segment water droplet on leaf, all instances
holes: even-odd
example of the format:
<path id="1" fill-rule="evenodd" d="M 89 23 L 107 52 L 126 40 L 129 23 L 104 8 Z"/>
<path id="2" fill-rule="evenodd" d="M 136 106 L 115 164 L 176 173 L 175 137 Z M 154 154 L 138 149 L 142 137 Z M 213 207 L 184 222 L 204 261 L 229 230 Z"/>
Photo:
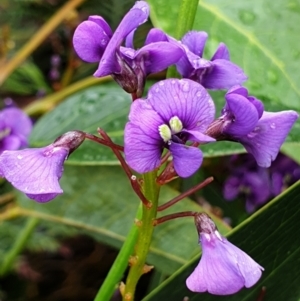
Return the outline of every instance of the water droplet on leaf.
<path id="1" fill-rule="evenodd" d="M 239 13 L 240 20 L 246 25 L 250 25 L 251 24 L 255 21 L 256 17 L 254 13 L 247 10 L 241 10 Z"/>

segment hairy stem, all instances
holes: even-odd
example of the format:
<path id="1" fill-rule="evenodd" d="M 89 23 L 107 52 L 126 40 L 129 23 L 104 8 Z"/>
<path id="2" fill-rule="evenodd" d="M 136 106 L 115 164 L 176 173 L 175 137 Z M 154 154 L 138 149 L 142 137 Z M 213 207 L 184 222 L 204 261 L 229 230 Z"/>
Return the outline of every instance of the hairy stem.
<path id="1" fill-rule="evenodd" d="M 136 242 L 138 235 L 138 228 L 135 222 L 131 228 L 121 249 L 111 268 L 95 298 L 94 301 L 103 301 L 110 300 L 116 288 L 116 286 L 121 280 L 126 269 L 128 265 L 128 261 L 130 256 L 133 252 L 134 246 Z M 136 216 L 136 219 L 141 219 L 142 215 L 142 203 L 140 203 Z"/>
<path id="2" fill-rule="evenodd" d="M 135 252 L 132 258 L 130 270 L 126 282 L 125 289 L 123 295 L 123 301 L 133 301 L 137 283 L 141 276 L 144 272 L 144 268 L 151 241 L 154 228 L 154 224 L 153 223 L 156 217 L 159 192 L 159 185 L 156 184 L 156 171 L 152 171 L 143 175 L 143 192 L 146 198 L 152 203 L 152 207 L 150 209 L 143 205 L 143 211 L 139 231 L 137 243 L 135 247 Z"/>
<path id="3" fill-rule="evenodd" d="M 153 223 L 155 226 L 164 222 L 178 218 L 185 217 L 194 217 L 196 213 L 197 212 L 190 211 L 186 211 L 184 212 L 180 212 L 171 214 L 158 218 L 157 219 L 153 221 Z"/>
<path id="4" fill-rule="evenodd" d="M 166 209 L 175 204 L 184 198 L 199 190 L 203 188 L 212 182 L 214 178 L 213 177 L 209 177 L 202 182 L 198 184 L 186 191 L 182 193 L 178 196 L 169 201 L 162 205 L 158 207 L 157 211 L 162 211 Z"/>

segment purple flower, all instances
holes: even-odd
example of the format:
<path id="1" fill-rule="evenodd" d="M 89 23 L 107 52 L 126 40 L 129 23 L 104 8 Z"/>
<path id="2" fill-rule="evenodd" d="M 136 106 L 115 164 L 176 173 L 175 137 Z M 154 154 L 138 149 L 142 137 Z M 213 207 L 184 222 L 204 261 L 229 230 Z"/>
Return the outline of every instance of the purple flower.
<path id="1" fill-rule="evenodd" d="M 202 58 L 205 44 L 208 36 L 206 32 L 189 31 L 182 39 L 181 42 L 185 50 L 185 54 L 176 65 L 179 73 L 185 78 L 189 78 L 198 82 L 208 89 L 228 89 L 235 85 L 240 84 L 247 80 L 247 78 L 242 69 L 230 61 L 229 52 L 225 44 L 221 43 L 210 61 Z"/>
<path id="2" fill-rule="evenodd" d="M 157 83 L 150 88 L 147 99 L 137 99 L 132 103 L 128 122 L 125 128 L 125 146 L 124 144 L 125 157 L 130 167 L 138 172 L 143 173 L 148 172 L 159 167 L 162 153 L 164 148 L 167 148 L 171 153 L 173 157 L 174 168 L 178 175 L 182 177 L 187 177 L 191 175 L 200 167 L 203 158 L 202 153 L 197 147 L 185 145 L 187 141 L 201 143 L 205 143 L 215 141 L 214 139 L 203 134 L 208 126 L 214 118 L 215 108 L 213 101 L 207 92 L 202 86 L 195 82 L 187 79 L 168 79 Z"/>
<path id="3" fill-rule="evenodd" d="M 195 216 L 195 221 L 199 236 L 200 241 L 202 248 L 202 257 L 198 265 L 190 276 L 186 279 L 186 284 L 189 289 L 194 292 L 208 292 L 215 295 L 229 295 L 237 292 L 244 287 L 248 288 L 254 285 L 260 278 L 264 269 L 254 261 L 254 260 L 241 250 L 232 244 L 225 238 L 221 236 L 213 222 L 207 214 L 203 213 L 200 213 Z"/>
<path id="4" fill-rule="evenodd" d="M 243 136 L 236 140 L 241 143 L 245 148 L 247 152 L 252 154 L 256 160 L 258 165 L 262 167 L 269 167 L 276 158 L 280 149 L 293 125 L 299 117 L 295 111 L 289 110 L 291 111 L 271 112 L 264 112 L 253 131 L 244 136 Z"/>
<path id="5" fill-rule="evenodd" d="M 145 46 L 138 50 L 133 50 L 133 39 L 134 33 L 138 26 L 147 21 L 149 14 L 149 5 L 144 1 L 137 1 L 130 11 L 126 14 L 113 35 L 107 23 L 101 17 L 93 16 L 79 25 L 74 34 L 73 43 L 77 54 L 84 60 L 88 62 L 99 62 L 98 68 L 93 76 L 99 77 L 111 75 L 122 88 L 129 93 L 136 93 L 139 98 L 142 94 L 146 76 L 151 73 L 158 72 L 177 62 L 183 54 L 182 48 L 174 44 L 170 44 L 167 40 L 163 41 L 160 39 L 161 33 L 155 30 L 150 31 L 145 43 Z M 126 47 L 121 46 L 126 38 Z"/>
<path id="6" fill-rule="evenodd" d="M 257 166 L 254 160 L 251 160 L 253 158 L 249 158 L 251 162 L 253 164 L 244 164 L 240 167 L 234 166 L 233 170 L 229 177 L 225 180 L 224 184 L 223 191 L 224 198 L 230 201 L 234 200 L 240 195 L 245 197 L 246 205 L 246 209 L 248 213 L 252 213 L 257 207 L 262 205 L 268 201 L 272 197 L 272 193 L 270 177 L 267 169 L 263 168 Z"/>
<path id="7" fill-rule="evenodd" d="M 17 108 L 13 107 L 3 109 L 0 113 L 0 154 L 6 150 L 16 150 L 27 146 L 27 140 L 30 133 L 32 129 L 32 123 L 29 117 L 21 110 Z"/>
<path id="8" fill-rule="evenodd" d="M 207 130 L 206 134 L 219 140 L 227 140 L 239 142 L 244 146 L 248 153 L 253 155 L 259 166 L 264 167 L 269 167 L 272 161 L 275 160 L 281 146 L 284 142 L 287 135 L 298 118 L 298 114 L 294 111 L 269 112 L 263 111 L 263 105 L 261 101 L 252 96 L 248 96 L 246 88 L 239 86 L 234 86 L 225 96 L 226 104 L 222 111 L 222 115 L 211 124 Z"/>
<path id="9" fill-rule="evenodd" d="M 300 179 L 300 168 L 299 164 L 298 164 L 290 158 L 280 153 L 276 159 L 272 164 L 270 168 L 270 170 L 271 186 L 273 195 L 276 196 L 279 194 L 288 187 Z"/>
<path id="10" fill-rule="evenodd" d="M 53 143 L 48 146 L 41 148 L 26 149 L 15 151 L 4 151 L 0 156 L 0 175 L 8 180 L 14 187 L 23 192 L 30 198 L 40 202 L 47 202 L 63 192 L 59 184 L 59 179 L 61 178 L 63 171 L 63 164 L 69 154 L 73 151 L 84 141 L 85 136 L 84 132 L 76 131 L 66 133 L 60 137 Z"/>

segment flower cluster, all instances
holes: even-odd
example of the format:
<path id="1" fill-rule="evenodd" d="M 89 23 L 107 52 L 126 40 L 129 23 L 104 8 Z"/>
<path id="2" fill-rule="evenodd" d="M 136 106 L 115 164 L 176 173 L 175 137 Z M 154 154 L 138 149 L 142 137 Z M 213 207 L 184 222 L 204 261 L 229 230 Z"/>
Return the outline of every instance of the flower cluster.
<path id="1" fill-rule="evenodd" d="M 111 74 L 120 85 L 136 99 L 132 105 L 128 123 L 125 129 L 125 156 L 130 167 L 139 172 L 148 172 L 160 166 L 160 158 L 164 148 L 168 149 L 173 157 L 174 168 L 179 176 L 188 177 L 198 169 L 202 161 L 202 153 L 194 147 L 200 144 L 222 140 L 227 140 L 241 143 L 249 153 L 253 155 L 260 167 L 268 167 L 275 158 L 288 133 L 299 116 L 295 111 L 266 112 L 261 101 L 249 95 L 247 89 L 240 85 L 248 79 L 242 69 L 230 61 L 229 49 L 221 42 L 210 60 L 203 58 L 204 48 L 208 35 L 204 32 L 190 31 L 179 41 L 157 29 L 150 30 L 143 47 L 135 51 L 133 45 L 133 36 L 137 27 L 146 21 L 149 15 L 149 5 L 143 1 L 138 1 L 125 16 L 114 33 L 104 19 L 98 16 L 92 16 L 77 27 L 73 41 L 76 52 L 83 60 L 100 63 L 94 75 L 101 76 Z M 150 88 L 147 98 L 141 99 L 146 76 L 164 69 L 172 64 L 176 65 L 178 71 L 185 80 L 162 81 Z M 226 103 L 219 118 L 214 121 L 214 105 L 204 89 L 228 89 L 225 97 Z M 178 88 L 181 86 L 189 86 L 188 92 Z"/>
<path id="2" fill-rule="evenodd" d="M 300 166 L 290 158 L 280 153 L 269 169 L 258 167 L 253 157 L 246 155 L 233 156 L 230 161 L 230 165 L 229 170 L 230 174 L 225 180 L 223 188 L 223 195 L 226 200 L 231 201 L 239 197 L 245 199 L 246 209 L 248 213 L 252 213 L 256 208 L 264 204 L 272 198 L 276 196 L 293 183 L 300 179 Z"/>
<path id="3" fill-rule="evenodd" d="M 1 137 L 0 174 L 30 198 L 40 202 L 47 202 L 63 192 L 59 184 L 63 171 L 63 165 L 68 156 L 87 138 L 112 148 L 122 165 L 139 197 L 146 203 L 151 203 L 144 195 L 136 176 L 132 176 L 130 168 L 140 173 L 145 173 L 160 169 L 160 177 L 166 171 L 181 177 L 188 177 L 194 174 L 202 164 L 203 155 L 199 147 L 203 144 L 226 140 L 242 144 L 253 157 L 258 165 L 259 182 L 255 174 L 249 173 L 243 177 L 239 176 L 228 179 L 227 194 L 231 199 L 237 195 L 231 188 L 241 185 L 267 187 L 264 171 L 261 167 L 268 167 L 275 159 L 291 128 L 298 118 L 298 114 L 294 111 L 270 112 L 264 111 L 264 104 L 258 99 L 249 95 L 247 89 L 241 85 L 248 79 L 239 66 L 230 61 L 229 51 L 225 44 L 221 43 L 210 60 L 203 58 L 205 44 L 208 37 L 206 32 L 190 31 L 179 41 L 157 29 L 150 30 L 141 49 L 134 49 L 134 34 L 138 26 L 146 22 L 149 16 L 149 5 L 144 1 L 137 1 L 130 11 L 123 18 L 114 33 L 107 22 L 100 16 L 91 16 L 76 28 L 73 39 L 74 48 L 80 58 L 87 62 L 99 64 L 94 76 L 99 77 L 110 75 L 126 91 L 132 94 L 133 99 L 124 133 L 124 147 L 114 144 L 107 135 L 102 135 L 103 139 L 80 131 L 74 131 L 66 133 L 44 148 L 16 150 L 25 146 L 31 125 L 25 117 L 12 108 L 0 113 Z M 243 287 L 251 287 L 261 278 L 263 268 L 246 254 L 221 236 L 212 220 L 204 213 L 194 215 L 202 249 L 202 260 L 186 281 L 188 288 L 195 292 L 208 292 L 219 295 L 233 294 Z M 160 81 L 150 87 L 147 96 L 143 97 L 145 83 L 147 75 L 164 70 L 174 64 L 182 79 L 173 78 Z M 224 106 L 219 117 L 215 117 L 215 104 L 206 89 L 226 90 Z M 246 203 L 249 211 L 266 199 L 264 195 L 261 199 L 256 190 Z M 274 173 L 274 183 L 283 182 L 283 172 Z"/>
<path id="4" fill-rule="evenodd" d="M 79 57 L 88 62 L 99 62 L 98 68 L 93 76 L 99 77 L 110 75 L 118 82 L 123 89 L 129 93 L 135 93 L 138 97 L 142 96 L 146 77 L 147 75 L 161 71 L 165 69 L 179 60 L 183 53 L 182 49 L 176 45 L 161 40 L 160 33 L 155 30 L 150 31 L 145 41 L 145 45 L 141 48 L 137 50 L 134 49 L 133 41 L 134 33 L 138 26 L 146 22 L 149 15 L 149 5 L 144 1 L 137 1 L 136 3 L 123 19 L 114 33 L 104 19 L 99 16 L 91 16 L 88 20 L 81 23 L 77 28 L 74 34 L 73 41 L 74 47 Z M 126 38 L 125 46 L 121 45 Z"/>

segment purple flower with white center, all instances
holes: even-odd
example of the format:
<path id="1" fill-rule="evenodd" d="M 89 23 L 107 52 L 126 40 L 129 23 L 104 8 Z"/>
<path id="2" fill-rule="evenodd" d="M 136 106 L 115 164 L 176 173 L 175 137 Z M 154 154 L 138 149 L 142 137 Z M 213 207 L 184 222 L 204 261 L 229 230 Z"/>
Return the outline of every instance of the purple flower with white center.
<path id="1" fill-rule="evenodd" d="M 125 157 L 127 162 L 130 167 L 140 173 L 149 172 L 159 167 L 162 153 L 164 148 L 167 148 L 171 153 L 173 157 L 174 168 L 178 175 L 182 177 L 187 177 L 191 175 L 200 167 L 203 158 L 202 153 L 197 147 L 186 145 L 187 141 L 199 143 L 208 143 L 216 140 L 204 134 L 203 134 L 214 118 L 215 108 L 213 101 L 205 89 L 199 84 L 193 81 L 186 79 L 167 79 L 157 83 L 150 88 L 147 99 L 137 99 L 132 103 L 129 118 L 129 122 L 126 124 L 124 136 L 125 140 L 124 147 Z"/>
<path id="2" fill-rule="evenodd" d="M 183 54 L 182 48 L 174 44 L 170 44 L 167 40 L 163 41 L 160 38 L 160 32 L 154 30 L 150 31 L 146 39 L 145 46 L 138 50 L 133 49 L 133 39 L 134 33 L 138 26 L 146 22 L 149 15 L 149 5 L 144 1 L 137 1 L 131 10 L 125 16 L 113 35 L 111 30 L 105 21 L 100 17 L 94 16 L 79 25 L 74 34 L 73 43 L 77 54 L 84 60 L 90 62 L 99 62 L 98 68 L 93 76 L 99 77 L 111 75 L 122 88 L 129 93 L 136 93 L 139 98 L 142 94 L 146 76 L 163 70 L 177 62 Z M 125 47 L 121 46 L 126 38 Z"/>
<path id="3" fill-rule="evenodd" d="M 0 111 L 0 154 L 6 150 L 16 150 L 27 146 L 28 142 L 27 143 L 28 137 L 32 129 L 32 123 L 29 117 L 21 110 L 15 107 L 9 107 Z"/>
<path id="4" fill-rule="evenodd" d="M 232 244 L 225 238 L 221 236 L 213 222 L 207 214 L 203 213 L 200 213 L 195 216 L 195 223 L 198 231 L 200 243 L 202 248 L 202 257 L 198 265 L 190 276 L 186 279 L 186 284 L 189 289 L 194 292 L 208 292 L 215 295 L 228 295 L 236 293 L 244 287 L 248 288 L 254 285 L 260 278 L 264 269 L 249 256 L 244 252 Z"/>
<path id="5" fill-rule="evenodd" d="M 219 140 L 227 140 L 239 142 L 244 146 L 248 153 L 253 155 L 258 165 L 262 167 L 269 167 L 271 163 L 275 159 L 291 128 L 298 118 L 298 114 L 294 111 L 268 112 L 263 110 L 263 105 L 261 101 L 252 96 L 249 96 L 246 88 L 239 86 L 234 86 L 225 96 L 226 104 L 222 111 L 222 115 L 211 124 L 207 130 L 206 134 Z"/>
<path id="6" fill-rule="evenodd" d="M 181 42 L 185 50 L 185 54 L 176 65 L 178 71 L 184 78 L 188 78 L 198 82 L 208 89 L 228 89 L 235 85 L 239 85 L 248 79 L 247 78 L 242 69 L 230 61 L 229 51 L 224 43 L 220 43 L 215 53 L 212 57 L 210 61 L 202 58 L 205 45 L 208 36 L 206 32 L 198 31 L 190 31 L 182 38 Z"/>
<path id="7" fill-rule="evenodd" d="M 25 149 L 16 151 L 4 151 L 0 156 L 0 176 L 5 177 L 14 187 L 23 192 L 30 198 L 35 200 L 38 202 L 47 202 L 54 198 L 59 194 L 64 193 L 60 187 L 59 182 L 63 172 L 63 164 L 69 154 L 75 150 L 84 141 L 85 135 L 83 132 L 77 131 L 71 131 L 73 132 L 68 132 L 56 139 L 54 143 L 42 148 Z"/>

